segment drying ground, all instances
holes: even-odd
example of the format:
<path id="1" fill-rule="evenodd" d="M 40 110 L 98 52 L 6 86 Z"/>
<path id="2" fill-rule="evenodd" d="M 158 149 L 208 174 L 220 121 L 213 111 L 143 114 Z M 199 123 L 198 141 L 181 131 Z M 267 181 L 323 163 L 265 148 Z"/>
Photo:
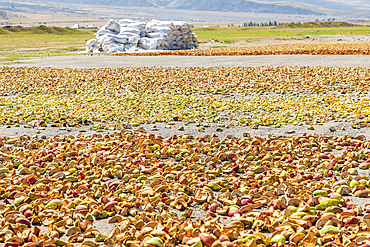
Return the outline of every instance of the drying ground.
<path id="1" fill-rule="evenodd" d="M 337 246 L 359 246 L 369 240 L 369 178 L 370 158 L 369 127 L 370 119 L 369 96 L 369 69 L 352 67 L 279 67 L 198 68 L 115 68 L 85 69 L 21 68 L 0 68 L 1 92 L 0 104 L 1 138 L 0 194 L 2 215 L 0 241 L 29 246 L 79 245 L 88 246 L 123 244 L 127 246 L 236 246 L 274 246 L 277 241 L 280 245 L 311 246 L 335 242 Z"/>

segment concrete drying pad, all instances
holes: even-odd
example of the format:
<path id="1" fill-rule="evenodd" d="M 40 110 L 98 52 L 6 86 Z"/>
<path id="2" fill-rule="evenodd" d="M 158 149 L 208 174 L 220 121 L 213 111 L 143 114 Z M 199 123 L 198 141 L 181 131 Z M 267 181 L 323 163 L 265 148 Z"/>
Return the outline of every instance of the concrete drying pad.
<path id="1" fill-rule="evenodd" d="M 115 56 L 104 54 L 84 54 L 86 55 L 63 56 L 44 57 L 30 58 L 26 60 L 16 61 L 20 64 L 11 65 L 9 66 L 28 67 L 49 67 L 62 69 L 63 68 L 104 68 L 127 67 L 236 67 L 259 66 L 333 66 L 356 67 L 368 67 L 370 64 L 370 56 L 362 55 L 277 55 L 255 56 L 177 56 Z"/>

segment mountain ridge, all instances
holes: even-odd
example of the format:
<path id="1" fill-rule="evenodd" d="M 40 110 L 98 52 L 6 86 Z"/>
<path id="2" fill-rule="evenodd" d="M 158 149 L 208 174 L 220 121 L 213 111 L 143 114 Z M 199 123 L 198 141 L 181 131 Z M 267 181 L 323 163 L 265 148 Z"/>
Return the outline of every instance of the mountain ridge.
<path id="1" fill-rule="evenodd" d="M 368 4 L 362 0 L 360 0 L 349 2 L 342 0 L 260 0 L 187 0 L 43 0 L 46 2 L 71 3 L 80 4 L 103 5 L 135 7 L 151 7 L 171 9 L 181 9 L 186 10 L 209 11 L 237 12 L 256 13 L 262 13 L 302 15 L 322 15 L 331 14 L 335 11 L 343 13 L 350 11 L 355 12 L 359 12 L 370 11 L 370 3 Z"/>

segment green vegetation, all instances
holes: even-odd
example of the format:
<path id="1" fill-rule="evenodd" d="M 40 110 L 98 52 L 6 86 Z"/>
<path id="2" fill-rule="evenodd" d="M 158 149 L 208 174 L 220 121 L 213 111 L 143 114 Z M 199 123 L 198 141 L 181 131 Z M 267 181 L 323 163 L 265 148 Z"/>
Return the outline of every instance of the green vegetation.
<path id="1" fill-rule="evenodd" d="M 252 22 L 246 22 L 242 25 L 245 27 L 260 26 L 280 26 L 285 24 L 282 21 L 281 23 L 276 21 L 262 22 L 254 22 L 250 21 Z"/>
<path id="2" fill-rule="evenodd" d="M 209 48 L 224 48 L 228 46 L 226 46 L 212 46 Z"/>
<path id="3" fill-rule="evenodd" d="M 0 54 L 3 57 L 0 57 L 0 64 L 5 65 L 16 64 L 14 63 L 19 64 L 18 60 L 26 59 L 32 57 L 38 57 L 55 56 L 74 55 L 79 55 L 82 53 L 63 52 L 39 52 L 37 53 L 26 53 L 6 54 Z"/>
<path id="4" fill-rule="evenodd" d="M 80 34 L 83 32 L 80 30 L 70 28 L 52 27 L 47 27 L 43 25 L 39 25 L 41 26 L 29 27 L 25 27 L 27 28 L 16 26 L 6 26 L 1 29 L 4 34 L 22 33 L 33 34 L 48 34 L 63 35 L 76 34 Z"/>
<path id="5" fill-rule="evenodd" d="M 0 64 L 8 64 L 12 62 L 23 58 L 41 56 L 55 56 L 59 55 L 76 54 L 76 52 L 83 51 L 85 47 L 86 41 L 94 37 L 93 35 L 97 30 L 78 30 L 69 28 L 51 27 L 41 26 L 25 28 L 9 26 L 6 26 L 0 29 L 0 37 L 1 41 L 0 54 Z"/>
<path id="6" fill-rule="evenodd" d="M 274 38 L 278 37 L 287 38 L 297 36 L 314 36 L 318 35 L 323 36 L 327 35 L 348 34 L 368 34 L 370 31 L 370 27 L 337 22 L 313 22 L 309 23 L 290 23 L 283 26 L 267 27 L 263 27 L 219 28 L 198 28 L 192 29 L 197 36 L 199 42 L 207 42 L 211 40 L 218 40 L 227 43 L 243 40 L 252 39 Z"/>
<path id="7" fill-rule="evenodd" d="M 348 27 L 352 27 L 356 26 L 359 27 L 362 25 L 356 25 L 351 23 L 343 22 L 338 22 L 330 21 L 324 22 L 316 21 L 316 22 L 290 23 L 285 23 L 284 25 L 285 27 L 298 28 L 310 28 L 329 27 L 334 27 L 339 28 Z"/>

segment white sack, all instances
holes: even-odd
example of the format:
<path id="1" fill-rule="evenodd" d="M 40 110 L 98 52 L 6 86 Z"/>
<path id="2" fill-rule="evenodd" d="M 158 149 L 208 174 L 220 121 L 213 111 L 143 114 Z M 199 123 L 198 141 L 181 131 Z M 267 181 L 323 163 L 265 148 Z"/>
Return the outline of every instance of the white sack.
<path id="1" fill-rule="evenodd" d="M 98 40 L 99 43 L 104 44 L 109 44 L 114 42 L 114 40 L 112 38 L 113 35 L 109 34 L 104 34 L 106 35 L 101 36 Z"/>
<path id="2" fill-rule="evenodd" d="M 122 26 L 126 26 L 135 22 L 134 20 L 130 19 L 122 19 L 119 21 L 119 25 Z"/>
<path id="3" fill-rule="evenodd" d="M 146 23 L 142 22 L 137 22 L 139 23 L 134 23 L 127 25 L 127 28 L 132 28 L 140 30 L 140 32 L 144 32 L 145 31 Z"/>
<path id="4" fill-rule="evenodd" d="M 106 52 L 132 52 L 144 50 L 161 50 L 190 49 L 198 46 L 197 37 L 189 28 L 193 26 L 187 22 L 177 21 L 165 21 L 153 20 L 148 23 L 140 22 L 128 19 L 122 19 L 118 23 L 113 20 L 111 20 L 94 35 L 98 39 L 94 41 L 88 41 L 86 44 L 86 50 L 90 52 L 95 52 L 102 49 Z"/>
<path id="5" fill-rule="evenodd" d="M 112 53 L 123 52 L 124 50 L 124 49 L 123 45 L 111 44 L 109 47 L 109 48 L 108 52 Z"/>
<path id="6" fill-rule="evenodd" d="M 121 32 L 120 31 L 120 27 L 119 23 L 115 22 L 112 18 L 111 21 L 110 19 L 106 25 L 105 25 L 107 29 L 117 33 Z"/>
<path id="7" fill-rule="evenodd" d="M 118 34 L 114 32 L 106 28 L 108 27 L 104 26 L 100 28 L 94 35 L 97 39 L 98 38 L 106 34 Z"/>
<path id="8" fill-rule="evenodd" d="M 92 40 L 87 41 L 86 46 L 86 52 L 94 52 L 94 50 L 98 50 L 101 44 L 95 39 L 90 39 Z"/>
<path id="9" fill-rule="evenodd" d="M 141 31 L 138 29 L 126 27 L 122 27 L 122 25 L 120 29 L 120 34 L 125 33 L 131 33 L 136 35 L 140 35 Z"/>
<path id="10" fill-rule="evenodd" d="M 128 38 L 128 43 L 134 44 L 137 45 L 140 40 L 140 36 L 136 35 L 137 36 L 132 36 Z"/>
<path id="11" fill-rule="evenodd" d="M 147 33 L 146 36 L 152 39 L 163 39 L 165 35 L 166 34 L 160 33 Z"/>
<path id="12" fill-rule="evenodd" d="M 127 36 L 120 34 L 118 35 L 114 35 L 112 36 L 113 40 L 117 42 L 118 43 L 119 43 L 123 44 L 128 43 L 128 39 Z"/>

